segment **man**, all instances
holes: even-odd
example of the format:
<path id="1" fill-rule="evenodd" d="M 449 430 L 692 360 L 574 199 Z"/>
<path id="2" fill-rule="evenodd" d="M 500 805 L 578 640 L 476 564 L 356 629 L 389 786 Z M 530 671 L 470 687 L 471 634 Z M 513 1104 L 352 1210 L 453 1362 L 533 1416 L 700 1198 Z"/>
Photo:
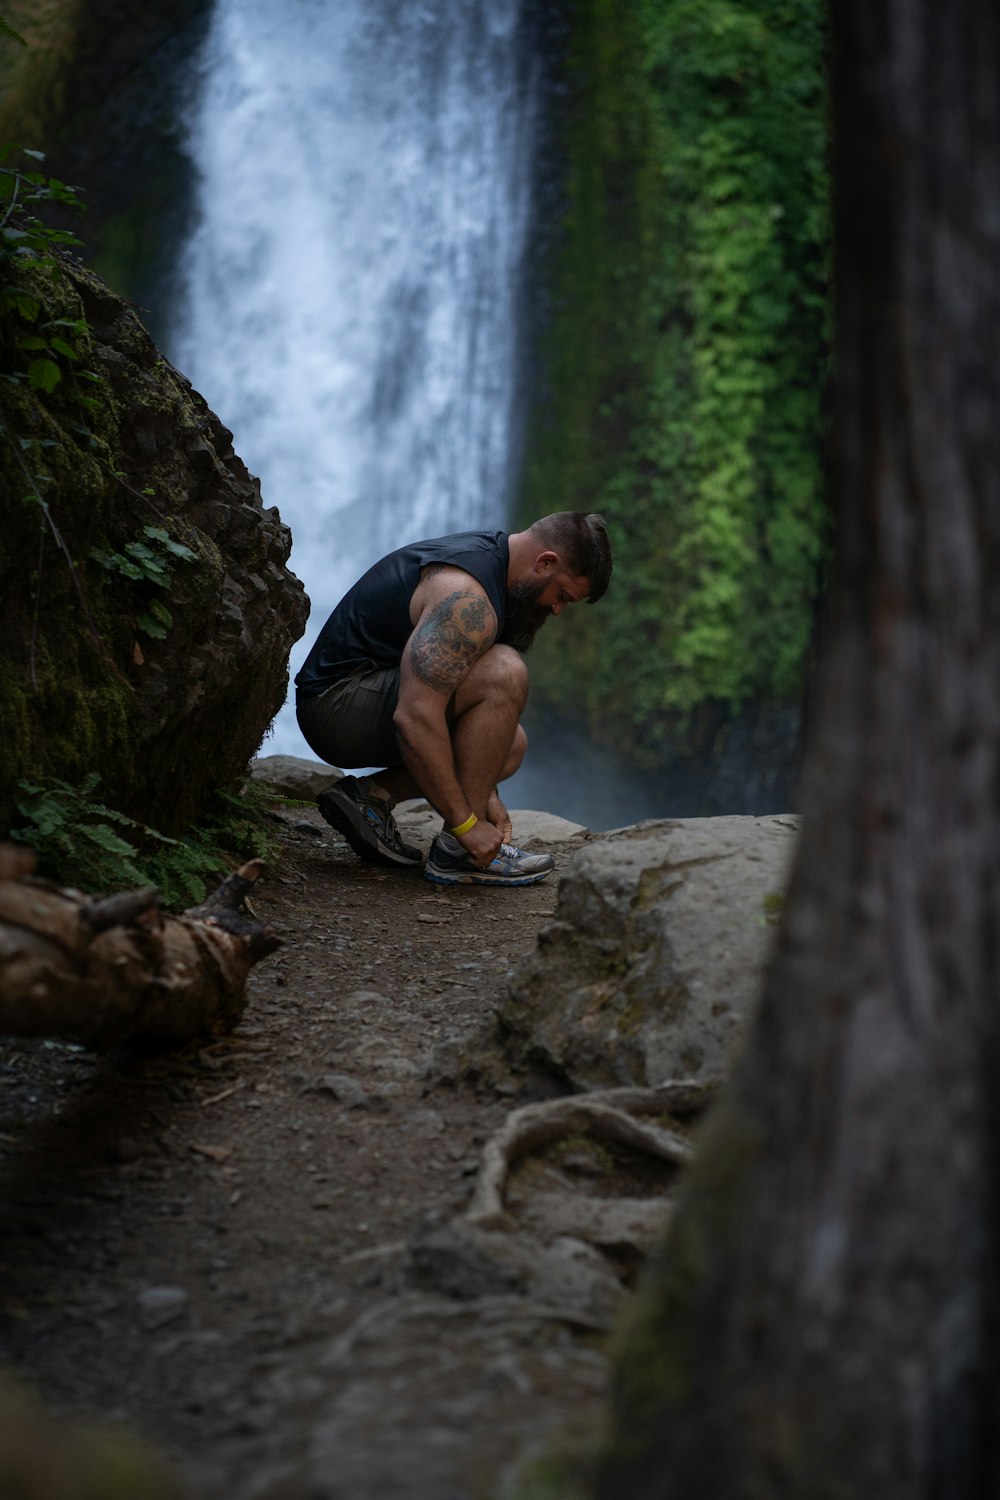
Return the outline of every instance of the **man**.
<path id="1" fill-rule="evenodd" d="M 602 516 L 561 511 L 543 518 L 523 532 L 467 532 L 402 547 L 375 565 L 346 595 L 323 627 L 296 680 L 298 722 L 309 745 L 324 761 L 346 767 L 385 766 L 367 777 L 346 776 L 317 800 L 321 812 L 363 859 L 398 866 L 419 865 L 421 854 L 403 843 L 391 811 L 398 800 L 423 795 L 445 821 L 442 833 L 435 838 L 423 874 L 433 882 L 521 886 L 543 879 L 554 868 L 550 856 L 533 855 L 510 845 L 511 823 L 496 787 L 520 766 L 528 741 L 519 720 L 527 697 L 528 678 L 523 656 L 544 620 L 585 599 L 595 603 L 607 590 L 612 556 Z"/>

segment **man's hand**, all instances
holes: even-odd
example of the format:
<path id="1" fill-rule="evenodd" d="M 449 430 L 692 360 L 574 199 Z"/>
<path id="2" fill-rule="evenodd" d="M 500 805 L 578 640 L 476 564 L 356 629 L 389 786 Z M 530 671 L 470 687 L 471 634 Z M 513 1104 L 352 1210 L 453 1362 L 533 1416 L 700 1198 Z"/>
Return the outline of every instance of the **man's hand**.
<path id="1" fill-rule="evenodd" d="M 499 796 L 498 792 L 495 787 L 490 794 L 486 810 L 488 821 L 501 830 L 502 842 L 507 843 L 512 843 L 512 825 L 508 811 Z"/>
<path id="2" fill-rule="evenodd" d="M 503 841 L 502 830 L 486 819 L 481 819 L 467 833 L 457 837 L 458 841 L 467 852 L 476 866 L 484 869 L 493 860 Z"/>

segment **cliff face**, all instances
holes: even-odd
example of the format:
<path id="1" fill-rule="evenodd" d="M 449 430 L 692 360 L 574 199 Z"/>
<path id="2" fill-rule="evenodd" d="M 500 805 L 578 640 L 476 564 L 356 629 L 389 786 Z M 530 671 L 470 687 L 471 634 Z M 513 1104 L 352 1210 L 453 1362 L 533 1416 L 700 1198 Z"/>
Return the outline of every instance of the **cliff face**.
<path id="1" fill-rule="evenodd" d="M 276 509 L 264 509 L 257 484 L 232 449 L 231 436 L 188 383 L 159 354 L 129 305 L 73 262 L 63 260 L 54 283 L 29 269 L 19 273 L 45 301 L 39 324 L 62 321 L 77 353 L 52 393 L 32 389 L 25 375 L 0 383 L 0 524 L 4 538 L 0 572 L 6 615 L 0 651 L 0 714 L 5 727 L 5 752 L 0 769 L 0 827 L 9 823 L 18 780 L 48 774 L 74 782 L 90 771 L 100 772 L 100 799 L 166 832 L 182 829 L 203 813 L 213 792 L 238 780 L 285 696 L 288 650 L 303 630 L 309 607 L 300 582 L 285 569 L 291 538 Z M 18 319 L 12 312 L 2 328 L 8 369 L 18 367 Z"/>
<path id="2" fill-rule="evenodd" d="M 824 584 L 827 526 L 821 463 L 821 402 L 829 351 L 825 10 L 818 0 L 727 0 L 701 7 L 678 0 L 567 0 L 557 7 L 530 4 L 549 83 L 549 117 L 537 252 L 544 292 L 532 314 L 534 385 L 518 519 L 561 508 L 597 509 L 607 517 L 615 549 L 615 577 L 606 599 L 568 632 L 544 632 L 533 656 L 529 733 L 537 743 L 547 718 L 560 718 L 671 784 L 663 809 L 760 811 L 786 806 L 817 603 Z"/>
<path id="3" fill-rule="evenodd" d="M 169 285 L 171 263 L 189 225 L 191 173 L 183 152 L 187 97 L 196 80 L 194 62 L 212 12 L 212 0 L 167 0 L 150 7 L 114 0 L 5 0 L 2 12 L 28 46 L 0 36 L 0 139 L 44 151 L 49 172 L 82 188 L 88 212 L 82 229 L 88 263 L 115 289 L 150 309 L 146 322 L 161 341 L 167 315 L 152 294 Z"/>

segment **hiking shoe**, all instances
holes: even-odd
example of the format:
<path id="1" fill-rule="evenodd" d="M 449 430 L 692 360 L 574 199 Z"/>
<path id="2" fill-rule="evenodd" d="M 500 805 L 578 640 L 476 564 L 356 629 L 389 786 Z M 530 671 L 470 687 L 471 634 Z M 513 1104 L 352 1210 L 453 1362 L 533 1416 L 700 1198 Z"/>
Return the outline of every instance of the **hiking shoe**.
<path id="1" fill-rule="evenodd" d="M 421 863 L 421 851 L 403 843 L 398 828 L 387 803 L 363 793 L 356 778 L 352 776 L 344 776 L 317 798 L 317 806 L 325 820 L 341 834 L 359 857 L 369 862 L 398 867 L 411 867 Z"/>
<path id="2" fill-rule="evenodd" d="M 434 839 L 424 871 L 424 878 L 435 883 L 444 884 L 468 883 L 496 886 L 523 886 L 543 880 L 554 868 L 554 859 L 548 855 L 533 855 L 509 844 L 503 843 L 490 865 L 484 868 L 475 866 L 464 848 L 452 853 L 438 837 Z"/>

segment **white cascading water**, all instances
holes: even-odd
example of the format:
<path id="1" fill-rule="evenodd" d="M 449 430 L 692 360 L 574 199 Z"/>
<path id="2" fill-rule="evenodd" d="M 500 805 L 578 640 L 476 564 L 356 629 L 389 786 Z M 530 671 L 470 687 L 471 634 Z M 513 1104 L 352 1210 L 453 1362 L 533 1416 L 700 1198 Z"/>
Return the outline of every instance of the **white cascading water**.
<path id="1" fill-rule="evenodd" d="M 218 0 L 201 66 L 202 80 L 188 144 L 199 179 L 199 224 L 186 253 L 170 356 L 234 433 L 235 449 L 260 480 L 265 505 L 277 504 L 294 537 L 291 565 L 313 601 L 308 631 L 291 656 L 293 676 L 326 616 L 353 581 L 381 555 L 408 540 L 476 526 L 504 526 L 517 445 L 514 395 L 517 311 L 528 225 L 536 83 L 525 76 L 518 36 L 520 0 L 384 0 Z M 279 716 L 266 752 L 309 755 L 288 705 Z"/>

